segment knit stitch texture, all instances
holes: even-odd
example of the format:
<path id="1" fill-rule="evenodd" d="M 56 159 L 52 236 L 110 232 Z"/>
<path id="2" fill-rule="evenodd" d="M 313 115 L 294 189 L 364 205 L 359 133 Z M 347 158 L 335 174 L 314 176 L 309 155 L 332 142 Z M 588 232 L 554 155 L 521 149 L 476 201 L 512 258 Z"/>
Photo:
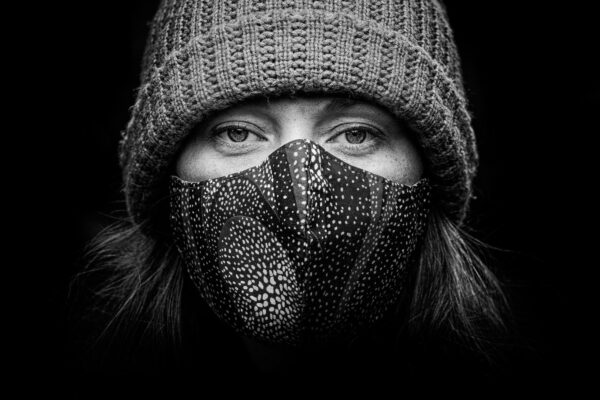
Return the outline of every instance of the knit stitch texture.
<path id="1" fill-rule="evenodd" d="M 127 128 L 123 131 L 119 149 L 128 212 L 136 224 L 152 216 L 152 210 L 167 193 L 167 172 L 182 141 L 194 126 L 210 114 L 255 95 L 273 96 L 306 92 L 358 96 L 383 105 L 417 132 L 433 187 L 434 199 L 452 220 L 460 225 L 464 220 L 472 193 L 471 183 L 476 170 L 478 157 L 460 70 L 460 62 L 444 7 L 439 1 L 418 0 L 163 0 L 154 18 L 142 64 L 141 83 Z"/>

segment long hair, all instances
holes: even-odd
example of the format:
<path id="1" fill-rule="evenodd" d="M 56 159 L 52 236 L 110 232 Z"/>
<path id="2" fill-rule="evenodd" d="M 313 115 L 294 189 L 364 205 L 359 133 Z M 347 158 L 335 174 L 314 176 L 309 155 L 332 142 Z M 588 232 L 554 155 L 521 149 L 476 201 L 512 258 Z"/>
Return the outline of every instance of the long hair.
<path id="1" fill-rule="evenodd" d="M 465 230 L 459 227 L 438 210 L 433 207 L 422 244 L 414 280 L 413 293 L 409 308 L 409 319 L 406 325 L 411 337 L 416 337 L 425 342 L 432 336 L 443 337 L 445 341 L 472 350 L 487 361 L 493 363 L 498 350 L 505 344 L 502 338 L 510 331 L 511 319 L 508 303 L 500 282 L 483 257 L 494 248 L 477 239 Z"/>
<path id="2" fill-rule="evenodd" d="M 82 351 L 96 355 L 102 352 L 97 349 L 120 343 L 119 350 L 129 354 L 121 354 L 122 358 L 134 357 L 137 349 L 145 345 L 170 351 L 179 347 L 181 343 L 183 276 L 180 260 L 174 247 L 160 237 L 145 234 L 148 223 L 134 225 L 124 219 L 118 219 L 97 234 L 88 245 L 84 257 L 85 268 L 71 281 L 71 318 L 75 319 L 76 330 L 83 330 L 88 337 L 83 339 Z"/>
<path id="3" fill-rule="evenodd" d="M 145 223 L 135 227 L 126 221 L 117 221 L 102 231 L 92 240 L 87 252 L 87 266 L 76 281 L 92 281 L 92 290 L 88 292 L 91 302 L 84 310 L 84 317 L 95 315 L 94 323 L 100 327 L 93 334 L 97 340 L 109 344 L 113 342 L 129 343 L 121 347 L 129 351 L 145 342 L 155 351 L 159 347 L 168 352 L 177 350 L 181 344 L 185 314 L 184 288 L 187 282 L 180 257 L 171 242 L 165 237 L 157 239 L 144 233 Z M 460 228 L 442 213 L 433 207 L 417 258 L 417 267 L 414 272 L 403 330 L 409 337 L 425 346 L 430 338 L 444 337 L 446 341 L 458 343 L 488 359 L 490 344 L 505 328 L 506 302 L 500 283 L 480 255 L 485 245 Z"/>

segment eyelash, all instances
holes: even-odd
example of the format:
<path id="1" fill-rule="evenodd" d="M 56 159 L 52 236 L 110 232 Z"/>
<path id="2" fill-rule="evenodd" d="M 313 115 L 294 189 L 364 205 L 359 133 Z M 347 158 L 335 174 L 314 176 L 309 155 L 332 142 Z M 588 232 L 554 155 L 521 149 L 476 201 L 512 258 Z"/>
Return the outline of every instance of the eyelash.
<path id="1" fill-rule="evenodd" d="M 354 125 L 344 129 L 336 134 L 328 140 L 328 142 L 346 133 L 351 131 L 356 130 L 360 132 L 365 132 L 377 139 L 381 138 L 383 135 L 379 131 L 379 130 L 374 128 L 368 127 L 361 125 Z M 369 139 L 365 139 L 365 142 L 356 144 L 351 144 L 351 143 L 344 145 L 349 147 L 364 146 L 364 144 Z"/>
<path id="2" fill-rule="evenodd" d="M 351 152 L 361 148 L 361 150 L 371 150 L 383 136 L 378 129 L 361 125 L 353 125 L 339 132 L 326 141 L 330 142 L 334 139 L 350 131 L 357 130 L 361 132 L 366 132 L 375 138 L 370 140 L 365 139 L 365 142 L 356 144 L 348 143 L 338 145 Z M 232 123 L 225 126 L 214 128 L 211 133 L 211 138 L 216 140 L 220 134 L 230 129 L 242 129 L 258 137 L 260 142 L 268 140 L 260 134 L 256 133 L 243 124 L 237 123 Z M 232 142 L 222 141 L 225 145 L 233 148 L 237 148 L 249 146 L 247 143 L 241 142 Z M 370 143 L 367 145 L 364 143 Z"/>
<path id="3" fill-rule="evenodd" d="M 217 127 L 211 130 L 210 136 L 211 140 L 216 141 L 218 140 L 220 145 L 224 145 L 233 149 L 246 148 L 253 145 L 243 142 L 236 142 L 224 140 L 220 140 L 219 135 L 224 132 L 226 132 L 230 129 L 241 129 L 250 133 L 258 137 L 260 142 L 268 140 L 263 136 L 254 132 L 253 130 L 249 129 L 246 125 L 238 123 L 232 123 L 225 126 Z"/>

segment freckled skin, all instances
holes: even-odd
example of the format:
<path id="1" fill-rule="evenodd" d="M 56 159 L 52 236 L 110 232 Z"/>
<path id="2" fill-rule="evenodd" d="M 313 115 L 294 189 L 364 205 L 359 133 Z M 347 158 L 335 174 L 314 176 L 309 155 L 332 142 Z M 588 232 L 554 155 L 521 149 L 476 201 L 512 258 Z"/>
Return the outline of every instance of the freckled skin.
<path id="1" fill-rule="evenodd" d="M 295 139 L 310 139 L 324 147 L 327 151 L 350 164 L 397 182 L 408 184 L 413 184 L 421 178 L 423 171 L 422 161 L 416 146 L 411 140 L 407 129 L 396 117 L 378 105 L 361 101 L 331 110 L 325 108 L 335 97 L 312 97 L 282 98 L 241 103 L 215 114 L 195 128 L 182 147 L 176 161 L 176 174 L 183 179 L 191 181 L 201 181 L 218 177 L 258 165 L 279 147 Z M 350 150 L 343 146 L 350 144 L 344 133 L 348 128 L 370 129 L 363 143 L 356 145 Z M 216 136 L 212 134 L 215 129 L 225 128 L 234 124 L 248 134 L 241 142 L 234 142 L 225 130 Z"/>

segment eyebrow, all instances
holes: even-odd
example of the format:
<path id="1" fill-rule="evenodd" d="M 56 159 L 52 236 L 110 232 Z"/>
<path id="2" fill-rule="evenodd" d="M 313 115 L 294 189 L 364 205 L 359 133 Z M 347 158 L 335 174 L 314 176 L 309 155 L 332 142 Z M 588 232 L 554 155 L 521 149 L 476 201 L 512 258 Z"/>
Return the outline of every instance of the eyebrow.
<path id="1" fill-rule="evenodd" d="M 326 115 L 329 114 L 333 114 L 344 111 L 348 108 L 360 104 L 364 104 L 364 102 L 359 99 L 347 97 L 334 97 L 328 102 L 326 106 L 322 108 L 318 113 Z M 243 107 L 251 110 L 255 114 L 259 114 L 263 117 L 269 119 L 273 124 L 277 125 L 277 121 L 273 119 L 270 114 L 262 111 L 255 101 L 247 100 L 243 102 Z M 267 98 L 266 104 L 271 107 L 270 103 Z"/>
<path id="2" fill-rule="evenodd" d="M 323 110 L 323 112 L 330 113 L 341 111 L 346 108 L 354 105 L 360 102 L 359 100 L 350 98 L 333 98 L 327 105 Z"/>
<path id="3" fill-rule="evenodd" d="M 333 113 L 342 111 L 347 108 L 358 104 L 362 103 L 359 99 L 339 97 L 334 97 L 321 111 L 321 113 Z M 255 102 L 245 101 L 243 105 L 248 108 L 253 109 L 253 112 L 257 112 L 261 114 L 266 117 L 270 117 L 270 115 L 261 111 L 260 112 L 260 107 L 257 107 Z M 270 108 L 271 104 L 267 101 L 267 104 Z"/>

